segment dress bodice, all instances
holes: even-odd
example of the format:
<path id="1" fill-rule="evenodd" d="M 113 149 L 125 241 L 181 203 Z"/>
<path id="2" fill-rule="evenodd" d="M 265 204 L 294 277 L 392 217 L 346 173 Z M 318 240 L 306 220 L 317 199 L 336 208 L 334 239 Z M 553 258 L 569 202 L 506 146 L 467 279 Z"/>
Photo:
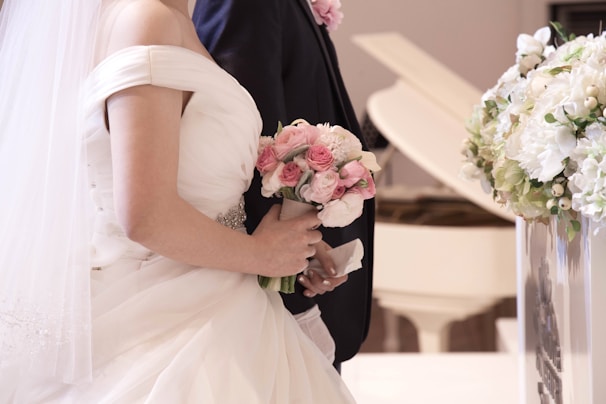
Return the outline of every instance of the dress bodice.
<path id="1" fill-rule="evenodd" d="M 261 120 L 253 100 L 243 87 L 231 76 L 206 57 L 188 49 L 174 46 L 155 45 L 129 47 L 110 55 L 95 68 L 89 77 L 86 98 L 86 150 L 89 167 L 89 177 L 92 199 L 96 210 L 93 241 L 93 266 L 105 266 L 129 250 L 139 251 L 141 247 L 127 239 L 117 221 L 114 209 L 110 136 L 105 123 L 105 101 L 112 94 L 125 88 L 148 84 L 194 92 L 182 114 L 180 133 L 180 149 L 177 184 L 179 194 L 201 212 L 214 219 L 239 203 L 242 195 L 250 185 L 257 153 L 258 137 L 261 131 Z"/>

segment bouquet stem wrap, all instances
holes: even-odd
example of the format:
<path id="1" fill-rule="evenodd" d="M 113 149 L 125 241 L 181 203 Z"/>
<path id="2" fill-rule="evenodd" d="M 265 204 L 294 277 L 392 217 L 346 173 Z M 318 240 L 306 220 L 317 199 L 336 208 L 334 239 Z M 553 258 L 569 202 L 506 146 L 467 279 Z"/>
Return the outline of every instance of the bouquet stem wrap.
<path id="1" fill-rule="evenodd" d="M 289 294 L 294 292 L 294 290 L 296 275 L 292 275 L 283 277 L 268 277 L 260 275 L 258 277 L 258 281 L 261 287 L 274 291 L 278 291 Z M 280 214 L 280 220 L 286 220 L 303 215 L 308 212 L 317 210 L 317 208 L 310 204 L 290 199 L 284 198 Z"/>

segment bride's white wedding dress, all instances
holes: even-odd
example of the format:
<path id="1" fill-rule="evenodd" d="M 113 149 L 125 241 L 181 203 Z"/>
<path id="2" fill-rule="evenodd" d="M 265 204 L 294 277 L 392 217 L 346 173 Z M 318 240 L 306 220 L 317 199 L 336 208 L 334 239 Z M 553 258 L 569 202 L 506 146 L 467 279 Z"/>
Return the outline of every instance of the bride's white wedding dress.
<path id="1" fill-rule="evenodd" d="M 92 275 L 93 353 L 94 381 L 90 384 L 70 388 L 54 385 L 42 385 L 32 388 L 30 402 L 93 403 L 208 403 L 227 404 L 348 403 L 354 400 L 336 372 L 317 348 L 300 330 L 292 316 L 286 311 L 278 294 L 261 289 L 255 276 L 207 268 L 196 268 L 155 254 L 126 238 L 117 222 L 113 206 L 112 175 L 109 134 L 105 125 L 105 100 L 113 93 L 132 86 L 150 84 L 194 92 L 183 113 L 181 124 L 178 186 L 180 195 L 204 214 L 234 228 L 242 224 L 241 196 L 249 185 L 255 163 L 261 120 L 252 98 L 233 78 L 204 56 L 184 48 L 169 46 L 136 46 L 117 52 L 99 64 L 91 76 L 87 125 L 87 144 L 92 196 L 96 206 L 95 233 L 92 244 L 93 264 Z"/>

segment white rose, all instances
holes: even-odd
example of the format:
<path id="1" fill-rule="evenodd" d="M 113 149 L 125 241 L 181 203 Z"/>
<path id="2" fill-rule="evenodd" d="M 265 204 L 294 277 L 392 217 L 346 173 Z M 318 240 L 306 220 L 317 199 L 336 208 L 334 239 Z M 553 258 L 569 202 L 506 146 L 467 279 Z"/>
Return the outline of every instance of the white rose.
<path id="1" fill-rule="evenodd" d="M 470 162 L 465 162 L 461 168 L 460 173 L 460 177 L 467 180 L 471 180 L 478 179 L 481 177 L 482 171 L 474 164 Z"/>
<path id="2" fill-rule="evenodd" d="M 328 203 L 330 201 L 335 189 L 339 183 L 339 175 L 336 171 L 328 170 L 330 171 L 319 172 L 313 175 L 310 185 L 305 185 L 301 187 L 300 194 L 303 199 L 308 202 L 314 202 L 322 204 Z"/>
<path id="3" fill-rule="evenodd" d="M 526 34 L 520 34 L 517 39 L 517 44 L 518 52 L 518 56 L 534 54 L 542 55 L 543 51 L 545 48 L 551 36 L 551 32 L 549 27 L 543 27 L 537 30 L 533 36 Z"/>
<path id="4" fill-rule="evenodd" d="M 261 194 L 265 197 L 271 197 L 277 192 L 278 192 L 283 185 L 278 176 L 282 173 L 285 163 L 280 162 L 274 171 L 263 176 L 262 181 L 262 185 Z"/>
<path id="5" fill-rule="evenodd" d="M 323 209 L 319 212 L 318 216 L 321 221 L 323 226 L 328 227 L 344 227 L 350 224 L 362 214 L 363 210 L 363 197 L 359 194 L 350 192 L 343 195 L 341 199 L 331 201 L 326 204 Z"/>
<path id="6" fill-rule="evenodd" d="M 530 54 L 528 55 L 524 55 L 519 58 L 519 70 L 521 74 L 526 75 L 529 71 L 534 69 L 540 63 L 542 59 L 541 59 L 540 55 L 534 54 Z"/>
<path id="7" fill-rule="evenodd" d="M 369 170 L 374 173 L 375 173 L 381 170 L 381 167 L 378 165 L 375 154 L 371 152 L 362 151 L 361 156 L 360 163 L 366 167 Z"/>
<path id="8" fill-rule="evenodd" d="M 524 75 L 529 71 L 535 68 L 542 60 L 548 42 L 551 34 L 549 27 L 543 27 L 535 32 L 533 36 L 526 34 L 520 34 L 517 39 L 517 47 L 516 60 L 519 66 L 520 73 Z"/>

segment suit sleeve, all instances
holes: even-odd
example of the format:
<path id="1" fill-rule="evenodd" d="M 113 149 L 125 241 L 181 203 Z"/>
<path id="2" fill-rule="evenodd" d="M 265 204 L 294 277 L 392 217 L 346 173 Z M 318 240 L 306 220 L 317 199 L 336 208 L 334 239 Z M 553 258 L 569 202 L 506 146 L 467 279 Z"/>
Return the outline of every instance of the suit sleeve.
<path id="1" fill-rule="evenodd" d="M 287 125 L 282 78 L 282 35 L 282 0 L 198 0 L 192 17 L 199 37 L 216 61 L 245 87 L 253 97 L 263 117 L 263 135 L 273 135 L 277 127 L 278 120 Z"/>

